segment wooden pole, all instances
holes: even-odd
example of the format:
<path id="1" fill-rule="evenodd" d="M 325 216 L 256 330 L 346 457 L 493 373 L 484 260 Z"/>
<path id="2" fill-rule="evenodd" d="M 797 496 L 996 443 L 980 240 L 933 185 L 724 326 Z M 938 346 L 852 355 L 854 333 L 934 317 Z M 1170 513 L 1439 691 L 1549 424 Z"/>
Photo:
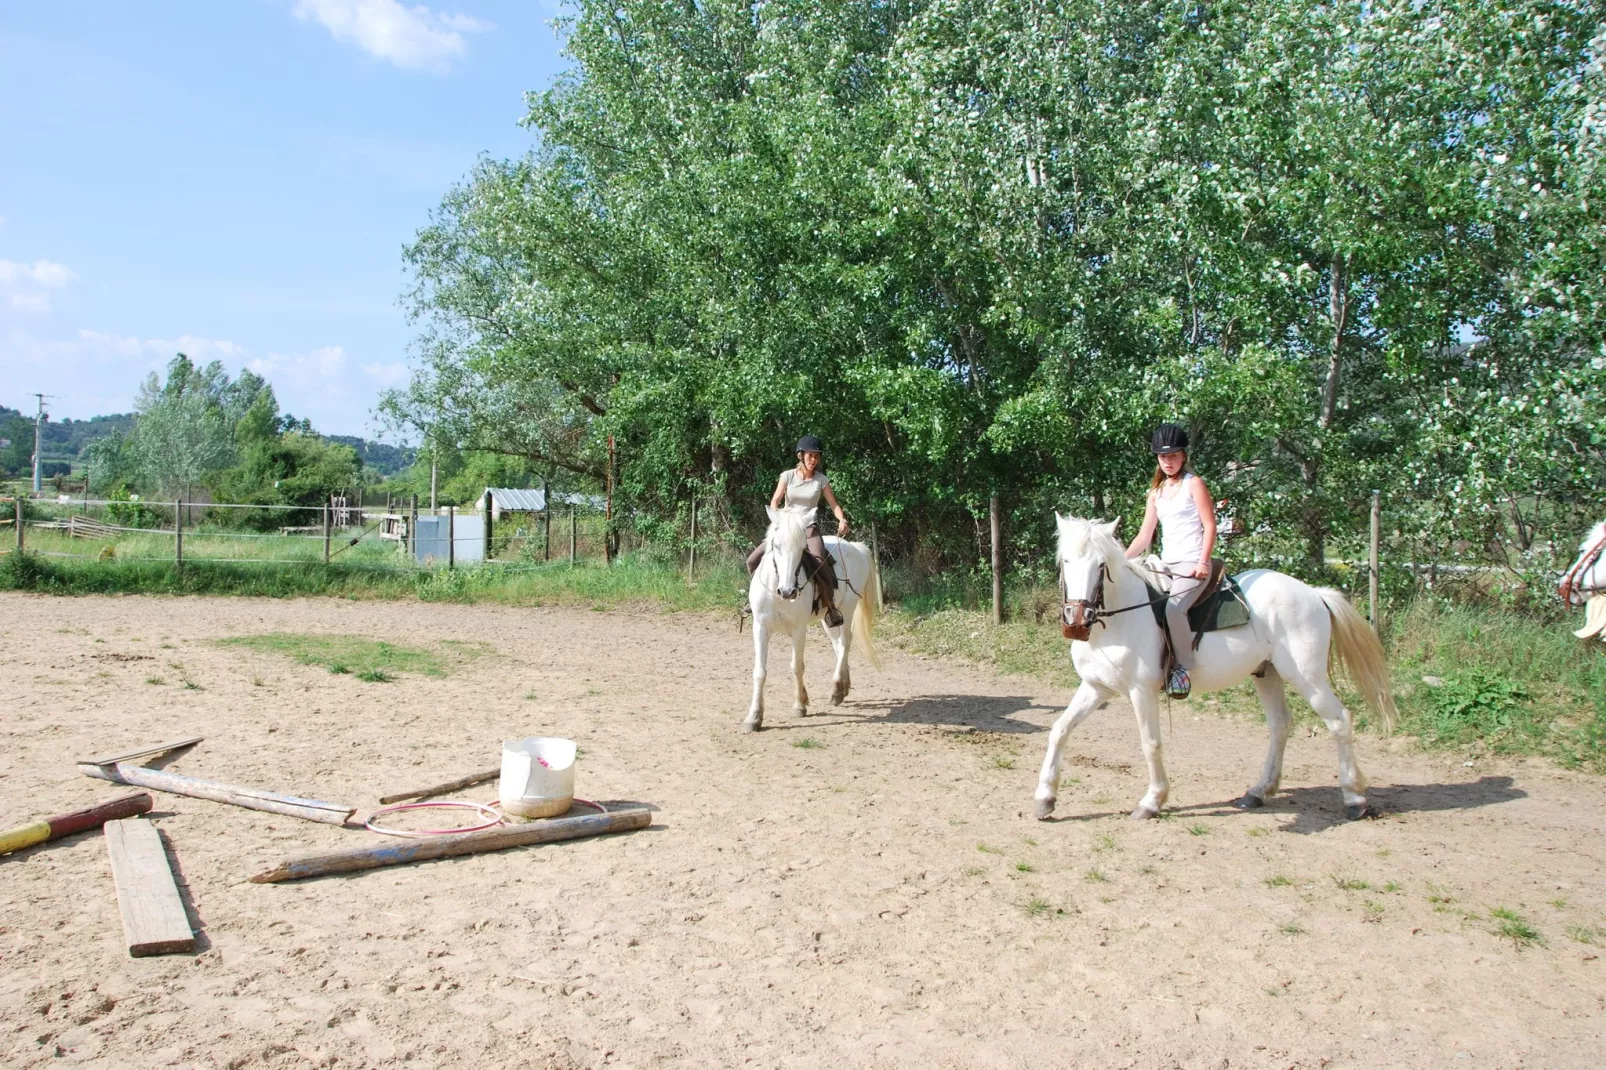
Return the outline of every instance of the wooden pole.
<path id="1" fill-rule="evenodd" d="M 877 534 L 875 521 L 871 520 L 869 527 L 870 547 L 873 560 L 878 561 L 879 557 Z"/>
<path id="2" fill-rule="evenodd" d="M 258 789 L 211 781 L 125 763 L 109 766 L 78 765 L 79 771 L 85 775 L 118 783 L 151 788 L 156 790 L 342 826 L 354 812 L 355 808 Z"/>
<path id="3" fill-rule="evenodd" d="M 492 558 L 492 543 L 494 506 L 492 490 L 487 487 L 484 498 L 483 553 L 483 562 L 489 562 Z"/>
<path id="4" fill-rule="evenodd" d="M 24 521 L 24 509 L 23 500 L 20 493 L 15 501 L 15 526 L 16 550 L 19 555 L 25 551 Z"/>
<path id="5" fill-rule="evenodd" d="M 98 827 L 108 821 L 132 817 L 149 811 L 153 804 L 152 795 L 142 792 L 125 796 L 85 809 L 52 817 L 0 832 L 0 855 Z"/>
<path id="6" fill-rule="evenodd" d="M 407 532 L 407 550 L 410 558 L 416 560 L 417 556 L 416 538 L 417 534 L 418 504 L 418 496 L 415 492 L 410 498 L 409 522 Z"/>
<path id="7" fill-rule="evenodd" d="M 651 811 L 644 807 L 634 807 L 613 812 L 545 820 L 487 831 L 396 842 L 292 859 L 250 878 L 252 883 L 273 883 L 335 873 L 343 873 L 441 858 L 488 852 L 519 846 L 552 842 L 644 828 L 651 824 Z"/>
<path id="8" fill-rule="evenodd" d="M 570 543 L 569 554 L 569 562 L 572 567 L 576 563 L 577 551 L 577 505 L 571 503 Z"/>
<path id="9" fill-rule="evenodd" d="M 183 501 L 181 497 L 175 504 L 175 553 L 176 567 L 181 570 L 183 566 Z"/>
<path id="10" fill-rule="evenodd" d="M 436 458 L 432 454 L 431 469 L 430 494 L 430 504 L 429 506 L 431 513 L 435 513 L 438 508 L 437 501 L 438 477 L 438 466 Z"/>
<path id="11" fill-rule="evenodd" d="M 1370 524 L 1369 571 L 1369 610 L 1374 631 L 1380 634 L 1381 624 L 1381 616 L 1379 608 L 1379 578 L 1380 508 L 1380 492 L 1375 489 L 1372 493 Z"/>
<path id="12" fill-rule="evenodd" d="M 615 458 L 616 458 L 614 437 L 611 433 L 608 437 L 608 457 L 604 536 L 605 563 L 609 565 L 613 564 L 613 503 Z"/>
<path id="13" fill-rule="evenodd" d="M 388 805 L 408 799 L 426 799 L 460 790 L 493 780 L 498 779 L 500 775 L 500 767 L 472 774 L 427 788 L 388 795 L 379 799 L 380 805 Z"/>
<path id="14" fill-rule="evenodd" d="M 690 512 L 690 541 L 688 575 L 688 582 L 694 580 L 695 574 L 697 541 L 697 500 L 695 496 L 691 499 Z"/>
<path id="15" fill-rule="evenodd" d="M 549 482 L 543 482 L 543 516 L 544 538 L 543 561 L 550 561 L 551 555 L 551 498 Z"/>
<path id="16" fill-rule="evenodd" d="M 448 532 L 448 570 L 455 568 L 455 506 L 447 506 Z"/>
<path id="17" fill-rule="evenodd" d="M 323 511 L 323 560 L 326 565 L 330 564 L 331 556 L 332 514 L 332 499 L 325 503 Z"/>
<path id="18" fill-rule="evenodd" d="M 1001 506 L 999 495 L 995 492 L 989 499 L 989 508 L 991 543 L 992 593 L 992 623 L 997 626 L 1003 622 L 1003 574 L 1002 551 Z"/>

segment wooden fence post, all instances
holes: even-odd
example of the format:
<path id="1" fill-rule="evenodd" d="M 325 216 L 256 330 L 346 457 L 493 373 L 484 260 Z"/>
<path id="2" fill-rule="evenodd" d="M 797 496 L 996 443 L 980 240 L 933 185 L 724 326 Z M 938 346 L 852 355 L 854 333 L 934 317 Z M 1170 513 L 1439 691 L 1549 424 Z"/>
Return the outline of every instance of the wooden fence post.
<path id="1" fill-rule="evenodd" d="M 484 498 L 483 553 L 483 561 L 487 563 L 492 559 L 492 548 L 494 501 L 491 489 L 487 487 Z"/>
<path id="2" fill-rule="evenodd" d="M 989 506 L 991 545 L 992 592 L 992 611 L 991 618 L 994 625 L 1001 624 L 1003 617 L 1003 596 L 1001 506 L 999 495 L 995 493 L 990 497 Z"/>
<path id="3" fill-rule="evenodd" d="M 577 506 L 571 503 L 570 543 L 569 556 L 569 562 L 572 567 L 575 564 L 577 555 Z"/>
<path id="4" fill-rule="evenodd" d="M 1372 493 L 1370 525 L 1369 584 L 1369 611 L 1374 631 L 1380 635 L 1381 625 L 1381 617 L 1379 609 L 1379 554 L 1380 532 L 1380 492 L 1375 489 Z"/>
<path id="5" fill-rule="evenodd" d="M 323 513 L 323 558 L 325 565 L 329 565 L 331 558 L 332 511 L 332 498 L 324 504 Z"/>
<path id="6" fill-rule="evenodd" d="M 543 482 L 543 516 L 544 538 L 543 561 L 550 561 L 551 541 L 551 499 L 549 482 Z"/>
<path id="7" fill-rule="evenodd" d="M 416 544 L 418 512 L 418 496 L 415 492 L 410 498 L 410 508 L 406 542 L 407 552 L 410 559 L 417 561 L 417 549 Z"/>
<path id="8" fill-rule="evenodd" d="M 693 496 L 690 507 L 690 541 L 688 575 L 688 582 L 694 580 L 696 563 L 697 517 L 697 499 Z"/>
<path id="9" fill-rule="evenodd" d="M 15 522 L 16 550 L 19 555 L 25 551 L 25 541 L 24 506 L 20 491 L 15 501 Z"/>
<path id="10" fill-rule="evenodd" d="M 455 506 L 447 506 L 448 532 L 448 570 L 455 568 Z"/>
<path id="11" fill-rule="evenodd" d="M 183 566 L 183 501 L 181 497 L 175 504 L 175 553 L 176 567 L 181 570 Z"/>

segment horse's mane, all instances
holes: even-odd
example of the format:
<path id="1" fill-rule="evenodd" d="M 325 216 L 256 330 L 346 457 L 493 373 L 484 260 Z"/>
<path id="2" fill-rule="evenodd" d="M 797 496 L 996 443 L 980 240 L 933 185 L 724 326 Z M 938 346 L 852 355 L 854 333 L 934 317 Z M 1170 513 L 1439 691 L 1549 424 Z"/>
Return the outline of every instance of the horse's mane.
<path id="1" fill-rule="evenodd" d="M 778 510 L 770 525 L 768 535 L 771 546 L 783 550 L 801 550 L 806 542 L 808 525 L 806 517 L 792 509 L 784 508 Z"/>
<path id="2" fill-rule="evenodd" d="M 1056 551 L 1056 565 L 1070 558 L 1092 554 L 1111 567 L 1123 567 L 1140 577 L 1143 572 L 1138 564 L 1125 556 L 1125 549 L 1105 528 L 1106 522 L 1101 519 L 1087 519 L 1063 517 L 1058 525 L 1058 539 Z"/>

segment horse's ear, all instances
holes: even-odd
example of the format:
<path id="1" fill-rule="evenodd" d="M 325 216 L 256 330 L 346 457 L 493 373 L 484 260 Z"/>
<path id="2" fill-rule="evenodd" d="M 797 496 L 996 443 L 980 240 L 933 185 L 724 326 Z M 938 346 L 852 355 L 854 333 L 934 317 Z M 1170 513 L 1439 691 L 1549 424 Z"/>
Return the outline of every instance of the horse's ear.
<path id="1" fill-rule="evenodd" d="M 1117 533 L 1122 518 L 1118 515 L 1114 520 L 1103 526 L 1104 531 L 1113 538 L 1117 538 Z"/>
<path id="2" fill-rule="evenodd" d="M 1061 525 L 1065 522 L 1065 518 L 1056 509 L 1054 513 L 1057 525 Z"/>

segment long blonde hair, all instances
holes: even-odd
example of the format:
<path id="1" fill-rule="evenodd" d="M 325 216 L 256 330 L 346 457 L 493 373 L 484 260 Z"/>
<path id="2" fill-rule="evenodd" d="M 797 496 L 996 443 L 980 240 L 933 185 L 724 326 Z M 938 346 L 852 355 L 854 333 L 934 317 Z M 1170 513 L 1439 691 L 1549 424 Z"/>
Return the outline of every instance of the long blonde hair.
<path id="1" fill-rule="evenodd" d="M 1159 490 L 1168 477 L 1157 460 L 1149 491 L 1153 492 Z M 1188 457 L 1186 450 L 1181 451 L 1184 458 L 1182 466 L 1179 470 L 1179 474 L 1185 477 L 1188 471 L 1187 467 Z"/>

